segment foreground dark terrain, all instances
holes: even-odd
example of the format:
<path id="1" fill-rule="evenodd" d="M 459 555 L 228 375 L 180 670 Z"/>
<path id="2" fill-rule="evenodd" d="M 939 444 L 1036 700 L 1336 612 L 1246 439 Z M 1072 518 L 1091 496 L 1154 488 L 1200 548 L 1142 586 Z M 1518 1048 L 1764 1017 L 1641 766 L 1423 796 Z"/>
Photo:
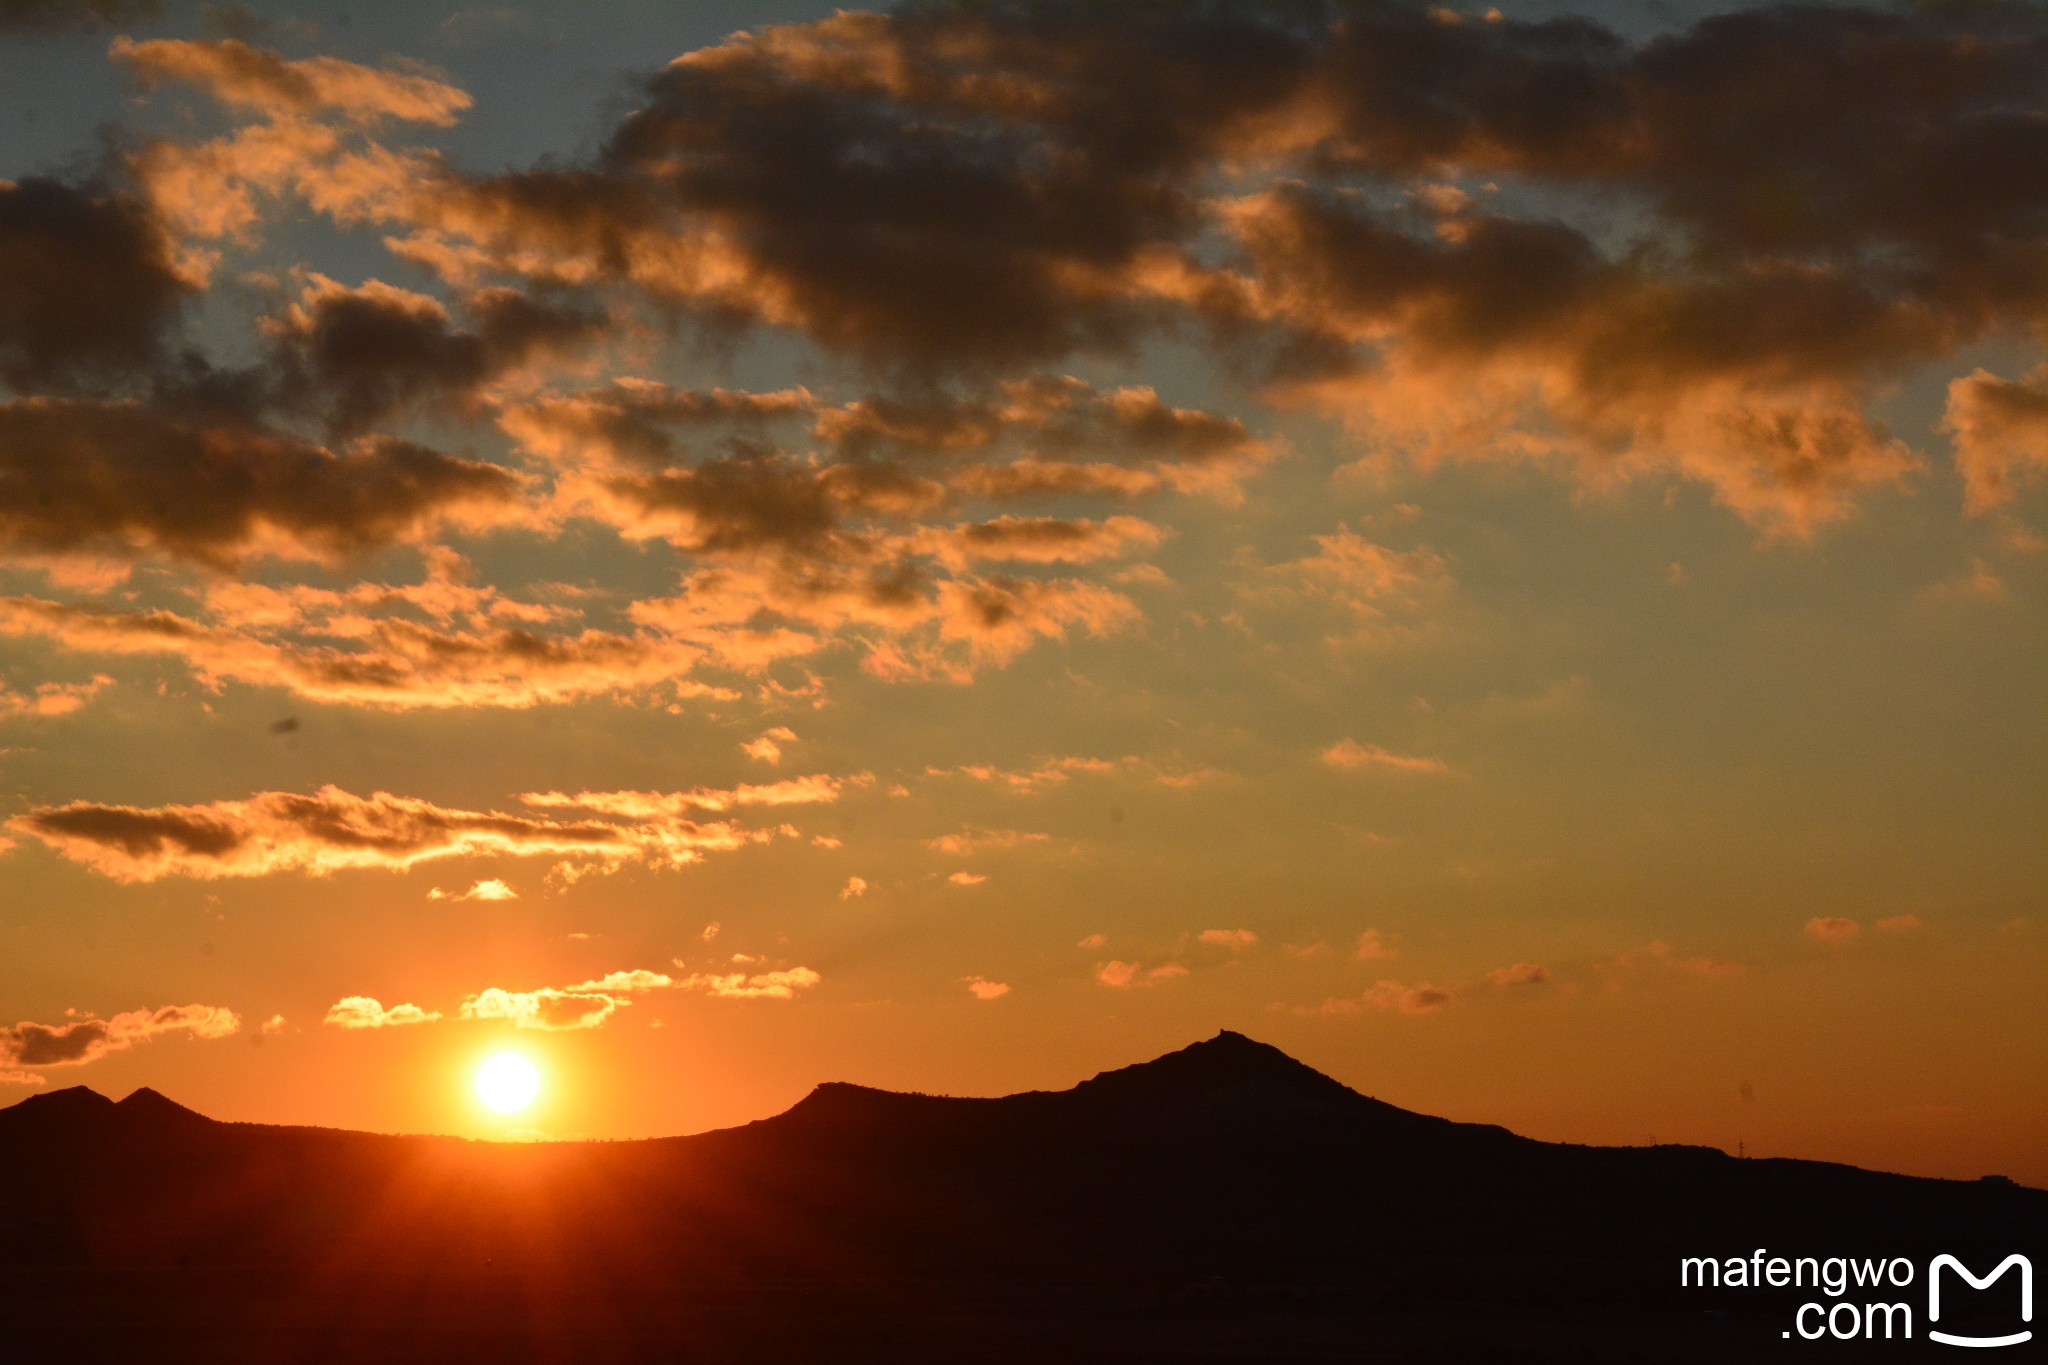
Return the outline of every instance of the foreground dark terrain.
<path id="1" fill-rule="evenodd" d="M 1735 1361 L 1766 1358 L 1940 1359 L 1959 1352 L 1925 1342 L 1926 1259 L 1950 1251 L 1982 1271 L 2013 1250 L 2041 1259 L 2048 1193 L 1996 1181 L 1940 1182 L 1795 1160 L 1735 1160 L 1713 1149 L 1568 1147 L 1411 1113 L 1363 1096 L 1260 1043 L 1230 1033 L 1061 1092 L 962 1100 L 826 1084 L 786 1113 L 739 1129 L 648 1142 L 522 1145 L 217 1123 L 144 1089 L 117 1104 L 83 1087 L 37 1096 L 0 1112 L 0 1361 L 414 1362 L 938 1360 Z M 1787 1341 L 1780 1336 L 1815 1290 L 1680 1290 L 1681 1255 L 1746 1256 L 1760 1246 L 1782 1255 L 1911 1257 L 1923 1276 L 1880 1296 L 1912 1305 L 1914 1342 Z M 2017 1317 L 2017 1276 L 1944 1311 L 1943 1328 Z M 2038 1341 L 1989 1358 L 2035 1358 Z"/>

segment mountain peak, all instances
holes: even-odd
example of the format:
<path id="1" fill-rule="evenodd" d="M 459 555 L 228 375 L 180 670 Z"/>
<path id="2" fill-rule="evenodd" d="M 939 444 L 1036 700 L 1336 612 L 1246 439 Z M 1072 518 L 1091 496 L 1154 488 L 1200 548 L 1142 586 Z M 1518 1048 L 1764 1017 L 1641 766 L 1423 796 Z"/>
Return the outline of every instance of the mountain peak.
<path id="1" fill-rule="evenodd" d="M 71 1131 L 101 1121 L 115 1110 L 114 1102 L 88 1087 L 74 1086 L 32 1095 L 0 1111 L 0 1130 L 19 1132 Z"/>
<path id="2" fill-rule="evenodd" d="M 79 1085 L 31 1095 L 9 1108 L 19 1112 L 34 1112 L 46 1114 L 102 1112 L 113 1107 L 113 1101 L 87 1086 Z"/>
<path id="3" fill-rule="evenodd" d="M 1268 1114 L 1352 1109 L 1366 1098 L 1272 1045 L 1223 1029 L 1214 1036 L 1146 1062 L 1104 1072 L 1076 1086 L 1072 1094 L 1100 1103 L 1149 1105 L 1168 1110 L 1250 1110 Z"/>
<path id="4" fill-rule="evenodd" d="M 126 1118 L 151 1122 L 212 1123 L 207 1117 L 168 1098 L 152 1088 L 140 1086 L 113 1107 Z"/>

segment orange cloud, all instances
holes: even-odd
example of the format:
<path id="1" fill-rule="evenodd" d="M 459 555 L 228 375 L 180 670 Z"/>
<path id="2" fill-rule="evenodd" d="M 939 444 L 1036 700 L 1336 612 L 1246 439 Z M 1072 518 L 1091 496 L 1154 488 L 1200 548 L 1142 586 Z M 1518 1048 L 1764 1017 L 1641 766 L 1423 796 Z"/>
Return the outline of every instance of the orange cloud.
<path id="1" fill-rule="evenodd" d="M 791 729 L 783 725 L 769 728 L 754 740 L 741 744 L 740 749 L 750 758 L 773 765 L 779 763 L 783 755 L 782 745 L 795 742 L 798 735 Z"/>
<path id="2" fill-rule="evenodd" d="M 509 1023 L 518 1028 L 551 1031 L 572 1031 L 599 1027 L 629 1001 L 622 996 L 544 988 L 518 993 L 493 986 L 467 998 L 460 1007 L 460 1019 Z"/>
<path id="3" fill-rule="evenodd" d="M 939 836 L 925 841 L 928 847 L 951 856 L 969 856 L 989 850 L 1010 850 L 1047 842 L 1051 836 L 1046 834 L 1008 829 L 967 829 L 958 833 Z"/>
<path id="4" fill-rule="evenodd" d="M 446 523 L 483 524 L 506 517 L 520 485 L 513 473 L 487 462 L 458 458 L 390 436 L 366 436 L 332 450 L 239 416 L 183 414 L 132 400 L 25 397 L 0 402 L 0 475 L 16 493 L 0 504 L 0 543 L 26 551 L 158 553 L 222 569 L 256 555 L 331 561 L 394 542 L 416 540 Z"/>
<path id="5" fill-rule="evenodd" d="M 181 1033 L 210 1041 L 231 1036 L 241 1029 L 240 1015 L 225 1007 L 194 1004 L 124 1012 L 103 1020 L 87 1017 L 52 1026 L 26 1021 L 0 1029 L 0 1065 L 32 1067 L 82 1065 L 165 1034 Z"/>
<path id="6" fill-rule="evenodd" d="M 800 991 L 815 987 L 822 979 L 821 974 L 807 967 L 797 967 L 761 973 L 696 974 L 683 978 L 676 983 L 679 988 L 701 991 L 720 999 L 766 999 L 791 1000 Z"/>
<path id="7" fill-rule="evenodd" d="M 594 820 L 568 822 L 458 809 L 382 792 L 363 798 L 329 785 L 310 795 L 269 791 L 241 801 L 149 808 L 80 802 L 32 810 L 8 820 L 8 828 L 33 837 L 75 862 L 121 882 L 145 882 L 176 875 L 206 879 L 296 872 L 319 876 L 346 869 L 403 870 L 430 860 L 477 856 L 550 857 L 606 871 L 633 861 L 668 869 L 773 837 L 774 831 L 744 831 L 729 823 L 702 824 L 678 818 L 629 823 Z"/>
<path id="8" fill-rule="evenodd" d="M 1539 964 L 1519 962 L 1487 973 L 1485 979 L 1488 984 L 1495 987 L 1510 987 L 1539 985 L 1552 979 L 1549 969 Z"/>
<path id="9" fill-rule="evenodd" d="M 1239 584 L 1241 594 L 1255 606 L 1280 607 L 1305 603 L 1335 614 L 1344 624 L 1344 632 L 1330 636 L 1333 642 L 1371 643 L 1410 637 L 1426 626 L 1432 613 L 1449 595 L 1456 584 L 1443 557 L 1425 547 L 1401 552 L 1374 542 L 1342 525 L 1333 533 L 1312 537 L 1319 548 L 1315 554 L 1261 568 L 1256 577 Z"/>
<path id="10" fill-rule="evenodd" d="M 1709 979 L 1727 978 L 1741 974 L 1745 969 L 1741 963 L 1702 955 L 1682 955 L 1668 942 L 1657 940 L 1638 951 L 1622 953 L 1597 965 L 1614 972 L 1631 972 L 1642 969 L 1661 969 Z"/>
<path id="11" fill-rule="evenodd" d="M 988 980 L 978 976 L 966 978 L 965 984 L 968 990 L 980 1001 L 987 1002 L 998 999 L 1011 992 L 1011 987 L 1005 983 Z"/>
<path id="12" fill-rule="evenodd" d="M 523 708 L 589 696 L 623 694 L 682 678 L 704 658 L 703 650 L 667 636 L 586 630 L 575 634 L 542 634 L 524 626 L 492 623 L 472 629 L 448 629 L 403 619 L 358 617 L 335 622 L 339 644 L 313 644 L 273 638 L 267 630 L 217 626 L 167 610 L 138 611 L 25 597 L 0 597 L 0 634 L 48 639 L 78 653 L 131 656 L 167 655 L 181 660 L 209 685 L 227 681 L 278 687 L 311 700 L 395 710 L 470 707 Z"/>
<path id="13" fill-rule="evenodd" d="M 1451 769 L 1440 759 L 1427 756 L 1401 755 L 1376 745 L 1362 744 L 1346 738 L 1323 750 L 1320 756 L 1324 764 L 1343 769 L 1382 768 L 1402 773 L 1436 775 L 1448 773 Z"/>
<path id="14" fill-rule="evenodd" d="M 1002 786 L 1021 794 L 1035 794 L 1063 784 L 1076 775 L 1109 776 L 1127 772 L 1172 788 L 1190 788 L 1222 776 L 1216 769 L 1164 766 L 1131 754 L 1114 760 L 1074 755 L 1040 759 L 1027 769 L 1003 769 L 990 764 L 971 764 L 948 768 L 929 766 L 924 771 L 929 777 L 960 777 Z"/>
<path id="15" fill-rule="evenodd" d="M 1392 980 L 1381 980 L 1361 996 L 1362 1002 L 1375 1008 L 1415 1014 L 1435 1012 L 1450 1003 L 1451 995 L 1447 990 L 1426 984 L 1408 985 Z"/>
<path id="16" fill-rule="evenodd" d="M 1171 962 L 1147 968 L 1140 963 L 1112 960 L 1095 966 L 1095 977 L 1102 985 L 1116 989 L 1153 985 L 1189 975 L 1188 967 Z"/>
<path id="17" fill-rule="evenodd" d="M 274 115 L 334 112 L 361 123 L 388 118 L 448 127 L 472 102 L 468 93 L 425 75 L 371 68 L 328 56 L 294 61 L 230 38 L 215 41 L 155 40 L 140 42 L 119 36 L 110 48 L 110 58 L 128 66 L 148 87 L 173 80 L 196 85 L 220 101 Z"/>
<path id="18" fill-rule="evenodd" d="M 1208 945 L 1222 947 L 1236 953 L 1247 951 L 1256 946 L 1259 940 L 1258 934 L 1248 929 L 1208 929 L 1197 935 L 1200 942 Z"/>
<path id="19" fill-rule="evenodd" d="M 492 902 L 516 899 L 518 894 L 506 883 L 499 879 L 476 880 L 467 891 L 452 896 L 438 887 L 432 888 L 427 895 L 429 900 L 487 901 Z"/>
<path id="20" fill-rule="evenodd" d="M 839 779 L 823 773 L 766 784 L 742 784 L 730 790 L 700 788 L 676 793 L 626 791 L 565 793 L 557 792 L 531 792 L 520 794 L 521 802 L 538 807 L 587 809 L 603 814 L 638 819 L 679 815 L 689 809 L 722 812 L 737 806 L 774 806 L 836 802 L 848 779 Z"/>
<path id="21" fill-rule="evenodd" d="M 2010 502 L 2021 489 L 2048 476 L 2048 367 L 2041 367 L 2019 382 L 2004 380 L 1981 368 L 1950 382 L 1942 427 L 1952 435 L 1956 465 L 1965 482 L 1965 511 L 1977 516 Z"/>
<path id="22" fill-rule="evenodd" d="M 0 720 L 22 717 L 48 718 L 70 714 L 82 708 L 100 691 L 114 682 L 110 676 L 100 674 L 83 683 L 44 682 L 36 685 L 32 694 L 17 693 L 0 684 Z"/>
<path id="23" fill-rule="evenodd" d="M 1808 936 L 1832 945 L 1843 944 L 1859 936 L 1863 927 L 1855 920 L 1840 916 L 1820 916 L 1807 920 L 1803 930 Z"/>
<path id="24" fill-rule="evenodd" d="M 1359 936 L 1352 954 L 1357 961 L 1367 961 L 1391 958 L 1398 955 L 1398 949 L 1378 929 L 1368 929 Z"/>
<path id="25" fill-rule="evenodd" d="M 349 996 L 337 1001 L 328 1011 L 323 1022 L 346 1030 L 359 1030 L 405 1026 L 436 1022 L 443 1017 L 437 1012 L 431 1012 L 409 1003 L 395 1005 L 387 1009 L 375 997 Z"/>

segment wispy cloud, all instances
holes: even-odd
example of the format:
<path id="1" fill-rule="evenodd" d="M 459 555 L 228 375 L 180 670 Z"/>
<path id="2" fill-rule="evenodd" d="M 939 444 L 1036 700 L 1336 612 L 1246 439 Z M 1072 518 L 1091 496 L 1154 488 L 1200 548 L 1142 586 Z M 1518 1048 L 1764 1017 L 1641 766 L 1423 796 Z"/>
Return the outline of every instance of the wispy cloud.
<path id="1" fill-rule="evenodd" d="M 32 810 L 9 820 L 6 827 L 39 840 L 64 856 L 118 881 L 145 882 L 173 876 L 207 879 L 295 872 L 319 876 L 350 869 L 403 870 L 429 860 L 476 856 L 549 857 L 583 868 L 611 869 L 636 862 L 655 867 L 676 867 L 777 836 L 777 829 L 745 830 L 731 823 L 702 823 L 668 816 L 628 821 L 556 821 L 490 811 L 465 810 L 381 792 L 363 798 L 330 785 L 310 794 L 266 792 L 244 800 L 180 806 L 138 807 L 81 802 Z"/>

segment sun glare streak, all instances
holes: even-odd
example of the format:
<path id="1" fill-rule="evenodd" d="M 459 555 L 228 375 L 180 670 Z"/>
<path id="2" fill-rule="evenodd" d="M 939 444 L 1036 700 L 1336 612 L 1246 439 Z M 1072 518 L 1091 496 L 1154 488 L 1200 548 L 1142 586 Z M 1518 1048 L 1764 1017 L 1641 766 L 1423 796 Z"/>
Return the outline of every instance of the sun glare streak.
<path id="1" fill-rule="evenodd" d="M 504 1052 L 488 1057 L 478 1068 L 474 1082 L 475 1092 L 482 1105 L 497 1113 L 510 1114 L 526 1110 L 537 1097 L 541 1086 L 540 1072 L 531 1060 L 518 1053 Z"/>

